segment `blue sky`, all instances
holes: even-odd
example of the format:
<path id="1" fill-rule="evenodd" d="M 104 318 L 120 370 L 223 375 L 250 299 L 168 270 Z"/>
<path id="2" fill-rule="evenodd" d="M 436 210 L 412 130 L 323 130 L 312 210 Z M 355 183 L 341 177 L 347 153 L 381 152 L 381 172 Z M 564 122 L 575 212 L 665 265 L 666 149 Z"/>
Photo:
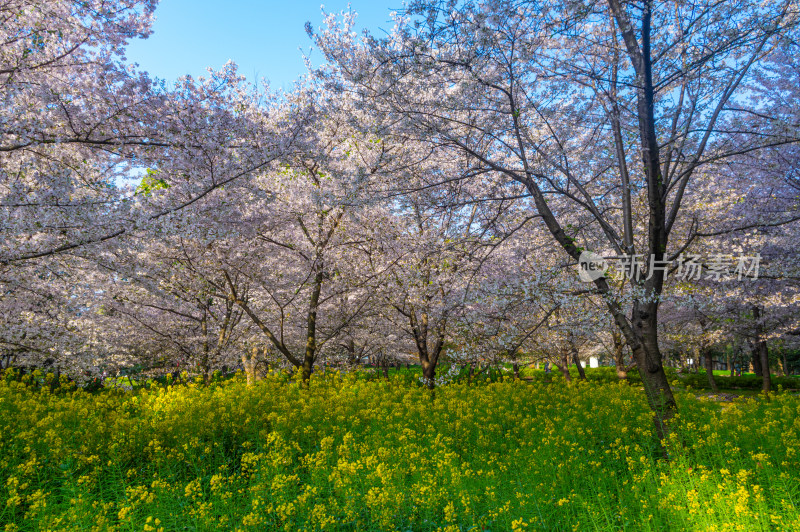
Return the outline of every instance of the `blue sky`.
<path id="1" fill-rule="evenodd" d="M 156 19 L 150 39 L 133 41 L 126 54 L 129 61 L 139 63 L 141 69 L 170 82 L 185 74 L 196 76 L 205 75 L 207 67 L 218 68 L 231 59 L 239 65 L 239 72 L 252 81 L 267 78 L 273 88 L 290 88 L 293 81 L 305 72 L 301 49 L 308 53 L 311 43 L 304 30 L 305 21 L 310 21 L 316 29 L 320 26 L 322 19 L 319 0 L 258 1 L 254 0 L 161 0 L 156 10 Z M 403 0 L 351 0 L 349 9 L 358 13 L 358 30 L 366 28 L 376 35 L 391 30 L 390 12 L 401 8 Z M 337 0 L 324 3 L 326 13 L 336 13 L 348 10 L 348 0 Z M 321 62 L 321 54 L 312 52 L 310 56 L 315 63 Z"/>

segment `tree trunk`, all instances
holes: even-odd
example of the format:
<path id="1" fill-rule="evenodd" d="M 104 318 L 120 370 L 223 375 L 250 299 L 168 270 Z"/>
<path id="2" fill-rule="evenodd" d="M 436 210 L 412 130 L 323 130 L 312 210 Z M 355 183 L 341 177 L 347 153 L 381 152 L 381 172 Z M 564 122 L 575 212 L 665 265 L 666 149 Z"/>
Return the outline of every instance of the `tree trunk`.
<path id="1" fill-rule="evenodd" d="M 423 379 L 427 387 L 432 390 L 435 388 L 435 379 L 436 365 L 431 363 L 427 360 L 421 360 L 422 366 Z"/>
<path id="2" fill-rule="evenodd" d="M 625 9 L 619 0 L 609 0 L 609 6 L 624 37 L 625 46 L 637 78 L 636 98 L 639 127 L 640 152 L 647 185 L 648 234 L 646 250 L 653 265 L 664 260 L 672 221 L 668 222 L 666 200 L 668 193 L 668 186 L 661 168 L 660 147 L 656 124 L 655 102 L 656 91 L 652 73 L 653 62 L 650 45 L 651 35 L 651 4 L 645 3 L 642 13 L 643 21 L 641 40 L 643 45 L 639 47 L 629 25 Z M 621 311 L 616 313 L 615 318 L 633 353 L 645 390 L 649 405 L 654 413 L 654 424 L 659 438 L 662 442 L 668 433 L 668 422 L 678 408 L 665 373 L 658 343 L 658 312 L 665 276 L 665 270 L 653 268 L 644 281 L 632 280 L 634 284 L 644 289 L 646 303 L 638 300 L 634 303 L 631 324 L 624 323 L 624 316 Z M 631 247 L 634 239 L 628 236 L 627 240 Z M 679 202 L 672 206 L 672 213 L 679 206 Z"/>
<path id="3" fill-rule="evenodd" d="M 753 316 L 756 323 L 756 336 L 755 340 L 758 357 L 762 372 L 762 391 L 768 393 L 771 389 L 771 379 L 769 363 L 769 355 L 767 343 L 762 337 L 762 330 L 760 321 L 761 315 L 761 309 L 757 305 L 753 307 Z"/>
<path id="4" fill-rule="evenodd" d="M 316 271 L 312 293 L 309 302 L 307 321 L 307 339 L 302 366 L 302 382 L 307 384 L 313 371 L 312 370 L 316 355 L 316 325 L 318 304 L 322 285 L 324 278 L 324 271 L 321 258 L 316 266 Z"/>
<path id="5" fill-rule="evenodd" d="M 428 315 L 424 312 L 419 313 L 419 316 L 413 309 L 406 314 L 409 319 L 419 358 L 423 372 L 423 379 L 427 387 L 431 389 L 435 389 L 435 372 L 440 355 L 443 349 L 445 336 L 444 325 L 442 324 L 434 329 L 435 335 L 435 342 L 429 350 L 429 336 L 431 332 L 428 328 Z"/>
<path id="6" fill-rule="evenodd" d="M 758 342 L 751 343 L 751 359 L 753 370 L 756 376 L 763 377 L 763 373 L 761 363 L 759 350 L 758 346 Z"/>
<path id="7" fill-rule="evenodd" d="M 561 356 L 561 364 L 556 364 L 560 371 L 561 371 L 565 381 L 569 382 L 573 381 L 569 369 L 569 360 L 566 351 L 562 351 Z"/>
<path id="8" fill-rule="evenodd" d="M 568 338 L 568 343 L 569 349 L 571 354 L 572 362 L 576 365 L 579 376 L 579 380 L 585 381 L 586 377 L 584 369 L 580 361 L 579 356 L 579 351 L 576 343 L 575 342 L 573 333 L 569 331 Z"/>
<path id="9" fill-rule="evenodd" d="M 658 343 L 658 303 L 634 303 L 634 329 L 641 341 L 631 348 L 645 391 L 649 406 L 654 413 L 654 423 L 659 439 L 663 441 L 668 433 L 667 423 L 674 416 L 677 406 L 663 366 L 662 359 Z"/>
<path id="10" fill-rule="evenodd" d="M 713 358 L 709 351 L 705 350 L 702 354 L 703 354 L 705 368 L 709 385 L 713 393 L 718 393 L 719 391 L 717 384 L 716 384 L 713 372 Z M 699 349 L 696 353 L 700 354 Z"/>
<path id="11" fill-rule="evenodd" d="M 210 381 L 209 366 L 209 356 L 210 348 L 208 336 L 207 315 L 205 308 L 201 308 L 203 315 L 200 322 L 201 326 L 201 331 L 203 338 L 203 353 L 200 362 L 200 368 L 203 375 L 203 380 L 205 385 L 209 385 Z"/>
<path id="12" fill-rule="evenodd" d="M 54 391 L 59 387 L 60 383 L 60 367 L 56 366 L 55 371 L 53 373 L 53 379 L 50 384 L 50 387 L 51 391 Z"/>
<path id="13" fill-rule="evenodd" d="M 519 380 L 520 378 L 519 369 L 519 365 L 517 361 L 514 361 L 513 366 L 513 371 L 514 379 Z"/>
<path id="14" fill-rule="evenodd" d="M 762 370 L 762 391 L 769 392 L 771 389 L 771 374 L 769 362 L 769 356 L 768 347 L 766 341 L 762 339 L 759 341 L 758 346 L 759 357 Z"/>
<path id="15" fill-rule="evenodd" d="M 759 352 L 762 369 L 762 391 L 767 392 L 771 391 L 771 375 L 769 363 L 769 356 L 768 347 L 766 341 L 762 339 L 759 343 Z"/>
<path id="16" fill-rule="evenodd" d="M 242 356 L 242 361 L 247 381 L 247 386 L 249 387 L 253 385 L 255 381 L 255 369 L 258 351 L 258 347 L 253 347 L 252 354 L 253 355 L 249 356 L 245 352 Z"/>
<path id="17" fill-rule="evenodd" d="M 300 367 L 301 373 L 302 382 L 306 384 L 308 383 L 310 378 L 313 371 L 313 359 L 306 357 L 303 362 L 302 366 Z"/>
<path id="18" fill-rule="evenodd" d="M 586 377 L 585 371 L 583 367 L 579 358 L 579 353 L 577 347 L 572 343 L 571 349 L 573 362 L 576 366 L 579 374 L 579 379 L 585 381 Z"/>
<path id="19" fill-rule="evenodd" d="M 625 344 L 621 334 L 617 331 L 612 331 L 612 337 L 614 344 L 614 361 L 616 369 L 616 373 L 619 379 L 623 380 L 627 379 L 627 367 L 625 366 L 624 355 L 624 348 Z"/>

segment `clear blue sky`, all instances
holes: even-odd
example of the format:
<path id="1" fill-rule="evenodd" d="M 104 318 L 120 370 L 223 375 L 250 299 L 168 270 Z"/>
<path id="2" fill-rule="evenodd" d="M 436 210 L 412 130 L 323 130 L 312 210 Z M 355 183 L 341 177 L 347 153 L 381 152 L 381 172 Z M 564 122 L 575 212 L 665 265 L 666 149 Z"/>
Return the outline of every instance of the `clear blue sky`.
<path id="1" fill-rule="evenodd" d="M 131 43 L 126 54 L 129 62 L 135 62 L 152 75 L 171 82 L 184 74 L 195 76 L 206 75 L 206 67 L 219 68 L 230 59 L 238 63 L 240 73 L 252 81 L 267 78 L 273 88 L 290 88 L 293 81 L 305 72 L 301 49 L 307 54 L 312 43 L 305 33 L 304 24 L 309 20 L 316 29 L 322 23 L 321 0 L 295 0 L 276 1 L 236 0 L 161 0 L 156 10 L 156 19 L 151 37 L 145 40 L 136 40 Z M 350 9 L 358 13 L 357 30 L 367 28 L 375 35 L 392 29 L 390 11 L 401 9 L 403 0 L 351 0 Z M 348 9 L 348 0 L 331 0 L 324 3 L 326 13 L 338 13 Z M 321 54 L 312 52 L 310 56 L 315 65 L 321 61 Z"/>

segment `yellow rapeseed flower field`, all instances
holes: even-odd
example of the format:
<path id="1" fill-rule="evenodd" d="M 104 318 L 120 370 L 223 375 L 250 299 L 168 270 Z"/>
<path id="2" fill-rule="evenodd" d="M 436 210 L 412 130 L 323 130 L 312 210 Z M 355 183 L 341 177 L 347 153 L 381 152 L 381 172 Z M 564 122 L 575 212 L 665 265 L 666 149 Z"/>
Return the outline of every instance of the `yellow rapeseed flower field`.
<path id="1" fill-rule="evenodd" d="M 289 530 L 666 530 L 800 530 L 800 397 L 783 393 L 768 402 L 750 398 L 725 407 L 678 393 L 680 411 L 667 444 L 670 459 L 665 461 L 651 431 L 651 417 L 640 389 L 624 384 L 548 384 L 513 381 L 450 385 L 431 392 L 401 379 L 371 380 L 336 373 L 315 375 L 307 389 L 287 381 L 286 375 L 274 374 L 250 387 L 238 378 L 208 387 L 194 385 L 95 393 L 33 389 L 11 379 L 0 384 L 0 530 Z"/>

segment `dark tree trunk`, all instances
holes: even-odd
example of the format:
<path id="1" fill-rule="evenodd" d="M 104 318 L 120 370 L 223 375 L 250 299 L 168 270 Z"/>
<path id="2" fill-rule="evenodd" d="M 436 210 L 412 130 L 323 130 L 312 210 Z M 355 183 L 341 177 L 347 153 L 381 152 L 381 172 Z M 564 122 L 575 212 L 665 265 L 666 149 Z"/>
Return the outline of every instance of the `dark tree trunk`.
<path id="1" fill-rule="evenodd" d="M 751 360 L 754 373 L 758 376 L 763 377 L 763 373 L 761 363 L 759 350 L 758 346 L 758 342 L 754 342 L 751 346 Z"/>
<path id="2" fill-rule="evenodd" d="M 568 340 L 572 361 L 576 366 L 579 376 L 579 380 L 586 380 L 586 375 L 583 367 L 579 358 L 579 351 L 572 332 L 568 333 Z"/>
<path id="3" fill-rule="evenodd" d="M 436 365 L 431 363 L 426 360 L 422 361 L 422 368 L 423 378 L 427 387 L 431 390 L 435 388 L 435 381 Z"/>
<path id="4" fill-rule="evenodd" d="M 579 353 L 577 347 L 573 344 L 571 348 L 573 362 L 576 366 L 578 371 L 580 380 L 586 380 L 586 376 L 585 371 L 583 367 L 579 358 Z"/>
<path id="5" fill-rule="evenodd" d="M 53 373 L 53 379 L 50 384 L 50 387 L 51 391 L 54 391 L 59 387 L 60 383 L 60 367 L 56 367 L 54 372 Z"/>
<path id="6" fill-rule="evenodd" d="M 762 372 L 762 391 L 768 393 L 771 389 L 771 379 L 769 363 L 769 355 L 767 343 L 762 336 L 762 327 L 760 322 L 761 314 L 761 309 L 757 305 L 753 307 L 753 316 L 756 323 L 756 333 L 755 344 L 759 362 Z"/>
<path id="7" fill-rule="evenodd" d="M 313 288 L 309 303 L 307 319 L 307 340 L 302 365 L 302 379 L 303 383 L 308 383 L 311 376 L 316 355 L 317 344 L 316 343 L 316 329 L 317 313 L 321 289 L 324 279 L 324 275 L 323 262 L 319 260 L 316 269 Z"/>
<path id="8" fill-rule="evenodd" d="M 420 362 L 422 367 L 423 379 L 427 387 L 431 389 L 435 389 L 435 374 L 438 361 L 443 350 L 445 337 L 445 324 L 442 323 L 431 331 L 429 328 L 428 317 L 426 313 L 422 312 L 418 315 L 413 309 L 406 313 L 409 320 L 417 349 Z M 429 340 L 434 339 L 433 345 L 429 348 Z M 431 338 L 431 334 L 436 335 Z"/>
<path id="9" fill-rule="evenodd" d="M 208 336 L 207 313 L 205 309 L 200 309 L 203 310 L 203 315 L 200 322 L 201 326 L 201 332 L 203 336 L 203 352 L 200 363 L 200 368 L 202 372 L 204 384 L 208 386 L 210 382 L 209 365 L 209 356 L 210 348 Z"/>
<path id="10" fill-rule="evenodd" d="M 519 365 L 517 361 L 514 361 L 513 366 L 513 374 L 515 379 L 520 379 L 519 369 Z"/>
<path id="11" fill-rule="evenodd" d="M 759 357 L 762 369 L 762 390 L 768 393 L 771 389 L 771 373 L 769 363 L 769 356 L 768 347 L 766 341 L 762 339 L 759 341 L 758 346 Z"/>
<path id="12" fill-rule="evenodd" d="M 660 440 L 664 439 L 668 433 L 668 422 L 673 416 L 677 406 L 663 366 L 662 358 L 658 344 L 658 303 L 640 303 L 636 302 L 633 308 L 633 322 L 635 334 L 632 340 L 637 342 L 632 345 L 631 339 L 626 338 L 632 351 L 645 391 L 649 406 L 654 413 L 654 424 Z"/>
<path id="13" fill-rule="evenodd" d="M 762 369 L 762 391 L 767 392 L 771 391 L 771 374 L 769 364 L 769 356 L 768 347 L 766 341 L 762 339 L 759 343 L 759 352 Z"/>
<path id="14" fill-rule="evenodd" d="M 713 358 L 710 352 L 707 349 L 703 354 L 705 368 L 709 385 L 713 393 L 718 393 L 719 391 L 717 384 L 716 384 L 713 372 Z"/>
<path id="15" fill-rule="evenodd" d="M 660 146 L 656 126 L 655 106 L 656 90 L 652 74 L 651 37 L 651 4 L 645 3 L 641 13 L 642 26 L 640 47 L 635 34 L 630 25 L 625 9 L 619 0 L 610 0 L 609 5 L 620 30 L 637 79 L 636 99 L 642 162 L 647 184 L 648 226 L 647 253 L 653 261 L 664 261 L 672 219 L 672 213 L 668 221 L 666 201 L 668 190 L 661 168 Z M 665 275 L 664 270 L 654 269 L 640 285 L 647 296 L 647 302 L 636 301 L 633 308 L 632 331 L 625 328 L 621 322 L 624 318 L 620 312 L 617 320 L 633 353 L 645 390 L 649 405 L 654 413 L 654 424 L 660 439 L 664 439 L 668 432 L 667 424 L 674 414 L 677 406 L 664 370 L 658 342 L 658 311 Z M 672 208 L 674 213 L 680 203 L 676 203 Z"/>
<path id="16" fill-rule="evenodd" d="M 564 377 L 565 381 L 569 382 L 573 381 L 569 369 L 569 360 L 566 351 L 562 351 L 561 356 L 561 364 L 556 364 L 559 369 Z"/>

